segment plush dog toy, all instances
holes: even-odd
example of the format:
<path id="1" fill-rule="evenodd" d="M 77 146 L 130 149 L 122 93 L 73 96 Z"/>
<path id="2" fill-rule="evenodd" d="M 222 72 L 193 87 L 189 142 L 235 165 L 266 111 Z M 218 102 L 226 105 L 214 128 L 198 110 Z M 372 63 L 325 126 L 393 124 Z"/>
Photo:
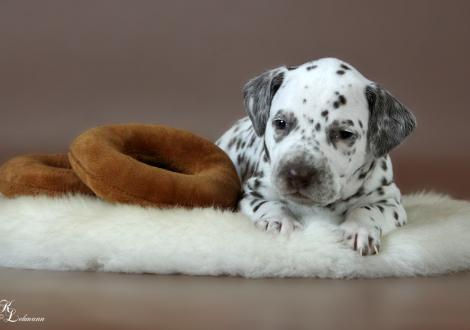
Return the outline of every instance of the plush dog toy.
<path id="1" fill-rule="evenodd" d="M 206 207 L 235 208 L 240 194 L 240 181 L 232 162 L 224 152 L 211 142 L 188 132 L 160 125 L 148 125 L 131 124 L 127 125 L 104 126 L 92 129 L 79 136 L 72 144 L 68 155 L 33 155 L 16 157 L 5 163 L 0 169 L 0 192 L 9 197 L 43 194 L 54 196 L 72 193 L 95 195 L 107 201 L 137 204 L 145 206 L 161 206 Z"/>

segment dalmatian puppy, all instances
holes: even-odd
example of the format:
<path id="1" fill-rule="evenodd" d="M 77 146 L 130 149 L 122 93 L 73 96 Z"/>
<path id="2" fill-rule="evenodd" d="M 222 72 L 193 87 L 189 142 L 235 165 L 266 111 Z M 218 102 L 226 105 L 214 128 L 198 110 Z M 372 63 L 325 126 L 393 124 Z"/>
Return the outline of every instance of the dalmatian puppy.
<path id="1" fill-rule="evenodd" d="M 229 156 L 235 165 L 243 185 L 243 196 L 239 204 L 241 211 L 250 217 L 259 228 L 271 232 L 288 233 L 297 228 L 302 228 L 301 218 L 310 212 L 321 210 L 334 213 L 342 219 L 340 226 L 347 244 L 362 255 L 377 254 L 380 248 L 381 236 L 406 223 L 407 216 L 401 202 L 401 194 L 393 180 L 392 165 L 388 153 L 408 136 L 416 125 L 415 117 L 408 109 L 387 91 L 377 84 L 367 79 L 350 65 L 336 58 L 324 58 L 295 67 L 279 67 L 266 72 L 250 80 L 244 87 L 244 103 L 248 116 L 240 120 L 216 142 Z"/>

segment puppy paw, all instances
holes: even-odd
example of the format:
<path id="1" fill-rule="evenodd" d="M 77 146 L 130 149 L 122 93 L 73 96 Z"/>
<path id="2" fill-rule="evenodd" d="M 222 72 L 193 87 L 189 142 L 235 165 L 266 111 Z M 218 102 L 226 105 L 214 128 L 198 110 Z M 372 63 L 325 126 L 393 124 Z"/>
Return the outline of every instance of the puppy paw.
<path id="1" fill-rule="evenodd" d="M 380 250 L 380 244 L 381 232 L 379 228 L 374 226 L 369 226 L 354 222 L 345 222 L 339 226 L 343 233 L 343 241 L 350 247 L 354 250 L 359 252 L 360 255 L 364 256 L 378 254 Z"/>
<path id="2" fill-rule="evenodd" d="M 260 229 L 268 232 L 285 234 L 289 234 L 295 230 L 303 228 L 302 224 L 298 221 L 289 217 L 272 217 L 268 218 L 262 219 L 255 221 L 255 225 Z"/>

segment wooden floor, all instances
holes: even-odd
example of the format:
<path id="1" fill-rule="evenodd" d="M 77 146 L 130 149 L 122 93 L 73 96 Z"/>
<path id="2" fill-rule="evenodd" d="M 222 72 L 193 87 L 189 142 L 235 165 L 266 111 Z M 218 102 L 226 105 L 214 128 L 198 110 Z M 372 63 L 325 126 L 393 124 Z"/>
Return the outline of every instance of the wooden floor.
<path id="1" fill-rule="evenodd" d="M 363 280 L 275 279 L 252 280 L 239 278 L 138 275 L 83 272 L 58 272 L 0 269 L 0 299 L 13 300 L 18 315 L 41 316 L 46 317 L 45 324 L 18 322 L 11 328 L 76 329 L 94 328 L 99 329 L 347 329 L 470 329 L 470 273 L 428 278 L 418 278 Z"/>

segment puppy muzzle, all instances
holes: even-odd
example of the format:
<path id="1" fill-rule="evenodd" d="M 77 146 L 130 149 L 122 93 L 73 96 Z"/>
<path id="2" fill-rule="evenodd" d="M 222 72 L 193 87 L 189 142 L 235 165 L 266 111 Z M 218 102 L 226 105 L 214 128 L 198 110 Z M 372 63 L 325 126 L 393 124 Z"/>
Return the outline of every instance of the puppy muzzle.
<path id="1" fill-rule="evenodd" d="M 334 200 L 338 193 L 335 183 L 333 173 L 325 160 L 309 160 L 302 157 L 285 157 L 290 160 L 282 161 L 273 173 L 273 182 L 281 196 L 287 199 L 304 204 L 317 204 L 321 205 L 330 203 Z"/>

